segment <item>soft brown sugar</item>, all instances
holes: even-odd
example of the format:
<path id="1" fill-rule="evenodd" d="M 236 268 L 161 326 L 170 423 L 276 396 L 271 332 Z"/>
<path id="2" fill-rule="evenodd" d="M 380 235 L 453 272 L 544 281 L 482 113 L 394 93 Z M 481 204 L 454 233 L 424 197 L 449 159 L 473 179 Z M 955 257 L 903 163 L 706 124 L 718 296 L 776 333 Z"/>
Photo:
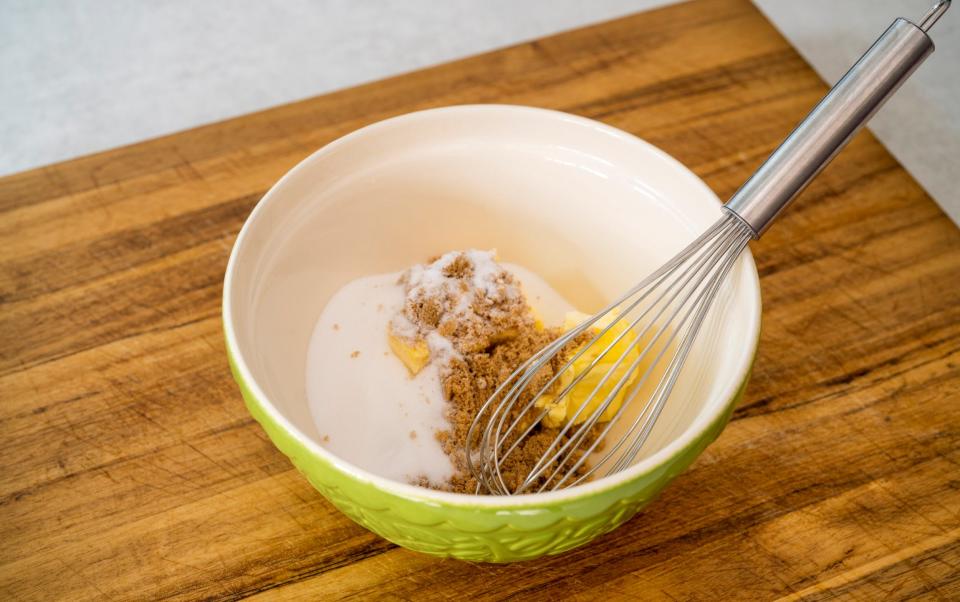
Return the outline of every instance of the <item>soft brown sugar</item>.
<path id="1" fill-rule="evenodd" d="M 448 264 L 443 269 L 443 274 L 448 277 L 461 279 L 469 277 L 473 275 L 473 263 L 463 254 L 459 254 Z"/>
<path id="2" fill-rule="evenodd" d="M 491 270 L 488 265 L 478 279 L 476 264 L 465 253 L 441 257 L 424 266 L 406 271 L 399 282 L 405 287 L 407 298 L 399 321 L 407 323 L 407 329 L 395 318 L 392 324 L 394 332 L 402 335 L 405 331 L 411 342 L 434 331 L 450 341 L 458 353 L 467 354 L 487 349 L 492 345 L 513 337 L 523 328 L 533 328 L 534 319 L 520 289 L 519 281 L 509 272 L 497 266 L 497 270 Z"/>
<path id="3" fill-rule="evenodd" d="M 492 254 L 463 253 L 448 254 L 431 260 L 426 266 L 415 266 L 400 278 L 408 298 L 399 318 L 406 324 L 393 325 L 393 332 L 403 332 L 412 343 L 435 332 L 448 341 L 455 352 L 430 360 L 445 362 L 441 369 L 444 397 L 449 403 L 445 413 L 451 428 L 437 432 L 437 438 L 455 466 L 456 474 L 447 484 L 428 483 L 420 477 L 414 481 L 419 484 L 457 492 L 472 493 L 477 492 L 477 482 L 467 469 L 465 449 L 469 427 L 480 408 L 495 390 L 519 365 L 562 333 L 561 329 L 545 329 L 537 324 L 515 276 L 492 261 Z M 559 434 L 559 430 L 537 424 L 500 467 L 507 486 L 513 489 L 523 481 Z M 515 418 L 526 401 L 561 368 L 570 354 L 566 349 L 540 371 L 526 389 L 511 419 Z M 540 412 L 530 412 L 518 432 L 524 432 Z M 544 474 L 552 474 L 553 464 Z M 570 346 L 575 347 L 581 340 L 575 340 Z"/>
<path id="4" fill-rule="evenodd" d="M 449 489 L 457 492 L 474 493 L 477 489 L 477 481 L 469 472 L 466 462 L 466 445 L 469 428 L 479 409 L 500 385 L 516 368 L 537 351 L 556 339 L 563 332 L 559 329 L 539 329 L 530 326 L 484 351 L 476 352 L 453 360 L 443 383 L 444 396 L 449 402 L 447 417 L 451 425 L 450 429 L 437 434 L 443 448 L 454 463 L 456 473 L 449 484 Z M 547 428 L 538 423 L 534 429 L 501 464 L 501 474 L 507 487 L 512 490 L 517 488 L 549 449 L 561 429 Z M 516 419 L 533 394 L 546 384 L 563 365 L 570 351 L 558 355 L 535 375 L 523 392 L 508 421 Z M 539 410 L 524 415 L 515 432 L 523 433 L 539 415 Z M 552 462 L 536 484 L 541 485 L 557 466 Z M 515 439 L 507 442 L 505 448 L 513 444 Z M 576 346 L 579 341 L 574 341 L 570 347 Z"/>

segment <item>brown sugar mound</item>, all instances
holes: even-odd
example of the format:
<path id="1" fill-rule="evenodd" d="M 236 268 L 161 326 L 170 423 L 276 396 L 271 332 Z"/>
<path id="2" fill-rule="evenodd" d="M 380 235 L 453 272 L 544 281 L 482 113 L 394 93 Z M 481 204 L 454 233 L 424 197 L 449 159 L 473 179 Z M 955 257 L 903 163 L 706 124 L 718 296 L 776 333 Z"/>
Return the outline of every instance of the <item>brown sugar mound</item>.
<path id="1" fill-rule="evenodd" d="M 407 298 L 402 312 L 391 323 L 391 330 L 410 340 L 427 339 L 433 332 L 449 342 L 450 351 L 434 357 L 435 349 L 431 348 L 431 360 L 444 362 L 441 371 L 444 396 L 449 403 L 445 413 L 451 428 L 436 433 L 445 453 L 449 455 L 455 469 L 455 476 L 445 484 L 428 483 L 424 478 L 416 479 L 417 484 L 463 493 L 477 493 L 477 481 L 468 471 L 465 449 L 469 427 L 480 408 L 499 386 L 528 358 L 562 334 L 561 329 L 545 329 L 537 323 L 515 277 L 495 262 L 493 252 L 466 251 L 449 253 L 406 271 L 401 279 Z M 521 484 L 547 450 L 561 430 L 537 424 L 501 465 L 501 474 L 511 491 Z M 510 419 L 516 418 L 524 404 L 564 366 L 571 349 L 583 341 L 578 339 L 543 368 L 525 389 Z M 518 432 L 523 432 L 540 415 L 538 410 L 526 414 Z M 542 484 L 546 477 L 542 476 L 532 489 Z M 543 474 L 551 475 L 554 464 Z"/>
<path id="2" fill-rule="evenodd" d="M 446 413 L 452 428 L 437 434 L 445 453 L 449 455 L 457 472 L 449 484 L 449 490 L 471 494 L 478 490 L 477 480 L 468 470 L 465 447 L 470 426 L 481 407 L 500 385 L 528 358 L 563 334 L 560 329 L 541 330 L 530 328 L 521 330 L 516 336 L 496 344 L 489 349 L 452 360 L 449 371 L 443 382 L 444 395 L 450 403 Z M 545 427 L 539 423 L 500 464 L 501 475 L 508 489 L 516 490 L 548 450 L 555 454 L 557 447 L 549 448 L 562 429 Z M 540 390 L 563 366 L 569 357 L 570 350 L 556 356 L 538 372 L 525 388 L 509 417 L 507 425 L 521 414 L 521 410 L 531 398 L 533 393 Z M 540 409 L 525 413 L 515 432 L 523 433 L 539 415 Z M 558 463 L 552 462 L 528 491 L 535 491 L 551 476 Z M 599 429 L 595 429 L 587 437 L 587 445 L 592 441 Z M 504 448 L 510 447 L 517 439 L 507 440 Z M 582 474 L 587 468 L 581 467 L 574 474 Z M 574 347 L 581 341 L 575 340 L 569 347 Z"/>
<path id="3" fill-rule="evenodd" d="M 404 286 L 406 299 L 402 313 L 391 322 L 392 331 L 412 341 L 434 331 L 452 343 L 454 349 L 462 355 L 486 349 L 494 344 L 515 336 L 520 330 L 533 328 L 534 320 L 516 278 L 493 261 L 493 252 L 467 251 L 450 253 L 408 270 L 401 277 L 400 284 Z"/>

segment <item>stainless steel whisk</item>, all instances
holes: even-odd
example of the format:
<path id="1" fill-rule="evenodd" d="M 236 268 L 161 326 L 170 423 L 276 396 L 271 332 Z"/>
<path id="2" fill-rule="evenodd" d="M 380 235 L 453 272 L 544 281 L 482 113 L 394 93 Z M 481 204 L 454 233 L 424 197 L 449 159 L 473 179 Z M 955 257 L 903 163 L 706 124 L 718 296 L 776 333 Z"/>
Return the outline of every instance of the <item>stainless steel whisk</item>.
<path id="1" fill-rule="evenodd" d="M 580 483 L 596 474 L 610 475 L 633 465 L 663 410 L 699 332 L 727 276 L 750 240 L 759 238 L 781 212 L 830 161 L 935 48 L 927 32 L 950 6 L 950 0 L 939 0 L 917 24 L 898 18 L 723 207 L 723 216 L 703 234 L 632 289 L 528 359 L 502 383 L 480 409 L 469 429 L 466 446 L 467 464 L 478 481 L 478 491 L 507 495 L 559 489 Z M 520 483 L 508 483 L 503 474 L 504 464 L 550 411 L 539 402 L 548 391 L 554 404 L 563 400 L 600 365 L 606 369 L 588 395 L 559 430 L 537 463 Z M 532 379 L 566 347 L 592 328 L 597 332 L 544 384 L 531 388 Z M 551 390 L 603 336 L 617 335 L 557 393 Z M 608 422 L 600 420 L 625 388 L 622 403 Z M 624 427 L 616 440 L 605 440 L 616 426 Z M 647 396 L 639 395 L 645 388 L 654 390 Z"/>

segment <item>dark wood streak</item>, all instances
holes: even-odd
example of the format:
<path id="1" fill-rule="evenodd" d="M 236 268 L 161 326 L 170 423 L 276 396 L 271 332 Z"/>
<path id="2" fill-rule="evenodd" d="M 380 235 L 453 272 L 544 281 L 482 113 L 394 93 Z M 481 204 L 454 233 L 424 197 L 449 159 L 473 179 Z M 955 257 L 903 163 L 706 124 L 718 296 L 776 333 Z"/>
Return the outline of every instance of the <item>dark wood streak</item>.
<path id="1" fill-rule="evenodd" d="M 818 383 L 813 383 L 798 390 L 786 391 L 782 393 L 802 400 L 791 403 L 778 403 L 777 396 L 769 396 L 753 401 L 739 404 L 730 420 L 736 420 L 790 410 L 821 401 L 828 398 L 852 393 L 857 389 L 875 385 L 895 379 L 910 371 L 928 364 L 945 360 L 953 354 L 960 352 L 960 348 L 954 348 L 905 369 L 888 373 L 879 378 L 860 385 L 859 381 L 883 368 L 892 368 L 901 364 L 911 355 L 911 351 L 906 351 L 901 355 L 847 372 Z M 915 346 L 914 351 L 926 351 L 941 344 L 956 341 L 956 334 L 936 341 L 932 345 L 924 342 Z M 820 393 L 815 392 L 825 390 Z"/>
<path id="2" fill-rule="evenodd" d="M 0 264 L 0 305 L 25 302 L 69 287 L 82 285 L 119 271 L 136 269 L 148 262 L 222 238 L 226 235 L 234 235 L 257 201 L 264 195 L 262 191 L 232 199 L 201 209 L 180 214 L 141 226 L 129 228 L 89 240 L 81 241 Z M 34 276 L 42 272 L 46 276 L 42 281 Z"/>
<path id="3" fill-rule="evenodd" d="M 241 600 L 268 591 L 304 581 L 316 576 L 348 566 L 354 563 L 372 558 L 399 547 L 395 544 L 379 538 L 370 542 L 370 544 L 353 551 L 348 555 L 341 556 L 324 565 L 314 566 L 309 569 L 292 575 L 284 580 L 267 582 L 262 585 L 250 588 L 232 594 L 227 600 Z"/>
<path id="4" fill-rule="evenodd" d="M 33 363 L 23 363 L 6 371 L 0 371 L 0 377 L 10 376 L 30 369 L 41 367 L 80 354 L 94 350 L 105 345 L 130 340 L 145 335 L 174 330 L 197 323 L 219 318 L 219 312 L 194 318 L 184 322 L 132 331 L 118 338 L 109 339 L 105 338 L 98 339 L 83 347 L 73 348 L 57 355 L 47 356 Z"/>
<path id="5" fill-rule="evenodd" d="M 858 136 L 763 240 L 752 244 L 762 281 L 765 321 L 753 379 L 726 432 L 646 510 L 623 527 L 569 553 L 517 565 L 490 566 L 433 559 L 396 547 L 350 522 L 298 475 L 246 412 L 226 365 L 219 316 L 223 272 L 232 240 L 257 199 L 290 167 L 324 143 L 371 121 L 430 106 L 477 102 L 534 104 L 602 119 L 653 142 L 691 167 L 722 197 L 732 193 L 827 88 L 747 0 L 695 0 L 126 147 L 0 179 L 0 542 L 0 597 L 7 599 L 458 599 L 683 599 L 960 598 L 960 414 L 960 287 L 960 232 L 868 132 Z"/>
<path id="6" fill-rule="evenodd" d="M 0 506 L 20 500 L 25 497 L 38 493 L 44 488 L 57 485 L 63 482 L 80 477 L 85 474 L 99 472 L 110 469 L 122 463 L 127 463 L 151 456 L 170 449 L 172 445 L 152 447 L 140 453 L 118 457 L 106 462 L 76 471 L 66 473 L 47 481 L 36 483 L 27 488 L 13 492 L 0 499 Z M 217 427 L 196 435 L 199 438 L 223 434 L 231 430 L 247 428 L 255 424 L 253 418 L 243 418 L 229 424 Z"/>
<path id="7" fill-rule="evenodd" d="M 188 261 L 171 268 L 159 270 L 159 276 L 140 278 L 115 288 L 108 284 L 97 288 L 81 307 L 88 318 L 89 330 L 77 333 L 72 341 L 65 341 L 63 332 L 48 328 L 52 323 L 65 322 L 74 328 L 78 327 L 69 309 L 62 309 L 59 300 L 38 307 L 10 311 L 0 319 L 0 331 L 12 332 L 15 324 L 30 321 L 41 327 L 20 337 L 7 341 L 0 356 L 0 375 L 6 375 L 101 346 L 108 343 L 159 330 L 170 329 L 211 317 L 210 310 L 181 322 L 175 313 L 195 297 L 205 300 L 208 304 L 219 300 L 222 287 L 222 276 L 214 276 L 209 269 L 210 263 L 225 265 L 226 252 L 216 252 L 201 258 L 206 261 Z M 179 284 L 157 295 L 141 287 L 146 282 L 158 287 L 157 278 L 162 279 Z M 188 270 L 196 278 L 177 281 L 174 276 Z M 67 302 L 81 303 L 71 299 Z"/>
<path id="8" fill-rule="evenodd" d="M 773 77 L 788 77 L 804 71 L 810 67 L 792 50 L 785 49 L 764 55 L 750 57 L 738 62 L 684 76 L 671 78 L 628 90 L 617 95 L 596 100 L 589 103 L 567 108 L 571 112 L 584 114 L 593 118 L 600 119 L 650 106 L 681 100 L 688 100 L 692 97 L 707 96 L 722 90 L 727 90 L 744 82 L 755 81 Z"/>

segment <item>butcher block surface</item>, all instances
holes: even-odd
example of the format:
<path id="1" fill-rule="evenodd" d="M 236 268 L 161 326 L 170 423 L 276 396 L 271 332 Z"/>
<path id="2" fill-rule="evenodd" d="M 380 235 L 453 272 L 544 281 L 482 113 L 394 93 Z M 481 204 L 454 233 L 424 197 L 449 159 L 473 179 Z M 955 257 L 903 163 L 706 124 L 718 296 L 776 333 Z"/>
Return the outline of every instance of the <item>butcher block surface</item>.
<path id="1" fill-rule="evenodd" d="M 409 111 L 461 103 L 508 103 L 548 107 L 594 118 L 640 136 L 681 160 L 726 199 L 827 90 L 826 86 L 748 0 L 694 0 L 238 118 L 0 179 L 0 598 L 21 600 L 200 599 L 677 599 L 960 599 L 960 231 L 870 133 L 862 132 L 763 238 L 753 245 L 763 292 L 763 333 L 748 393 L 720 438 L 648 508 L 622 527 L 577 550 L 525 563 L 499 566 L 438 559 L 398 548 L 351 522 L 311 488 L 248 415 L 227 367 L 220 316 L 222 281 L 230 247 L 251 208 L 283 173 L 327 142 L 366 124 Z"/>

